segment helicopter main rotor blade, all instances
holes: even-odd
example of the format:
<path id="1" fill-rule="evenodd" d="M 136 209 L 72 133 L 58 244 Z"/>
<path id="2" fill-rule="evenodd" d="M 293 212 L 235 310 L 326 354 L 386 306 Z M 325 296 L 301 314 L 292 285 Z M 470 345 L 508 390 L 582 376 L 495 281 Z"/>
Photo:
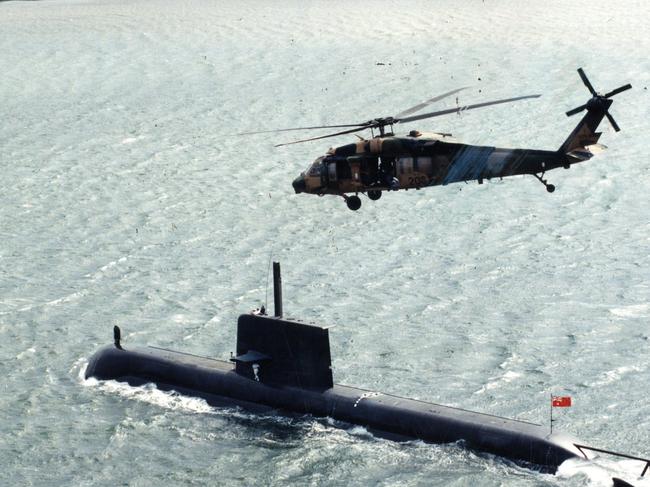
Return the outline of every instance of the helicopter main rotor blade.
<path id="1" fill-rule="evenodd" d="M 542 96 L 537 94 L 538 95 L 529 95 L 506 99 L 463 106 L 455 108 L 422 114 L 395 120 L 395 122 L 404 123 L 440 116 L 453 113 L 459 113 L 468 110 L 494 105 L 512 102 L 525 99 L 536 98 Z"/>
<path id="2" fill-rule="evenodd" d="M 276 129 L 260 131 L 256 131 L 240 133 L 234 135 L 249 135 L 267 133 L 283 132 L 292 131 L 311 130 L 329 128 L 336 128 L 359 127 L 365 127 L 368 122 L 360 124 L 353 124 L 331 125 L 316 126 L 300 127 L 290 128 Z"/>
<path id="3" fill-rule="evenodd" d="M 369 126 L 364 125 L 364 126 L 335 133 L 314 137 L 303 139 L 285 143 L 277 144 L 273 147 L 278 147 L 300 143 L 305 142 L 327 138 L 356 132 L 367 129 Z"/>
<path id="4" fill-rule="evenodd" d="M 353 124 L 329 125 L 300 127 L 277 129 L 239 133 L 234 135 L 250 135 L 268 133 L 308 130 L 313 130 L 329 128 L 337 128 L 362 127 L 372 128 L 374 120 L 361 123 Z M 432 98 L 401 112 L 393 118 L 399 118 L 420 110 L 428 105 L 467 88 L 466 86 L 450 91 Z"/>
<path id="5" fill-rule="evenodd" d="M 422 109 L 428 105 L 436 102 L 446 97 L 456 93 L 465 89 L 468 87 L 462 87 L 445 93 L 424 101 L 416 105 L 405 110 L 394 116 L 395 120 L 404 117 Z"/>

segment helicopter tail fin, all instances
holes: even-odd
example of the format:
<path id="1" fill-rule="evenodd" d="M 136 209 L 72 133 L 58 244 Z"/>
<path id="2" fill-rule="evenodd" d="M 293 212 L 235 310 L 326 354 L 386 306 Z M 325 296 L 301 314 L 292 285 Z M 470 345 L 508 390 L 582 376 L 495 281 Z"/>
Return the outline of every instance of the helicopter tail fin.
<path id="1" fill-rule="evenodd" d="M 598 127 L 605 116 L 606 108 L 599 106 L 587 107 L 587 113 L 578 124 L 565 141 L 560 148 L 559 151 L 566 154 L 570 154 L 576 151 L 582 151 L 587 147 L 597 144 L 602 132 L 597 132 Z M 608 107 L 612 103 L 609 99 L 606 104 Z"/>

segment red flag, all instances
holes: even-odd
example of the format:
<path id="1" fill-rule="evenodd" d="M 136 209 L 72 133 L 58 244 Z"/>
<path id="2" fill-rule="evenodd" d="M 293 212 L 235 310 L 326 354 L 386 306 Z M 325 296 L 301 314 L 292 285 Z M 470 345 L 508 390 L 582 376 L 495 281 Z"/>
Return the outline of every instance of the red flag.
<path id="1" fill-rule="evenodd" d="M 571 398 L 570 396 L 552 396 L 552 407 L 571 407 L 572 403 Z"/>

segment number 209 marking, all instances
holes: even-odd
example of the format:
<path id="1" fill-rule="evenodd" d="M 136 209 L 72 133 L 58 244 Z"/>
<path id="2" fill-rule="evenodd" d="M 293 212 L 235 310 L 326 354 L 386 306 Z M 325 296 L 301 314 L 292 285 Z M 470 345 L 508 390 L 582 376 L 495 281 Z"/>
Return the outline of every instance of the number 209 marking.
<path id="1" fill-rule="evenodd" d="M 413 177 L 408 177 L 408 185 L 411 186 L 423 186 L 427 184 L 428 183 L 428 179 L 426 177 L 422 176 L 417 176 Z"/>

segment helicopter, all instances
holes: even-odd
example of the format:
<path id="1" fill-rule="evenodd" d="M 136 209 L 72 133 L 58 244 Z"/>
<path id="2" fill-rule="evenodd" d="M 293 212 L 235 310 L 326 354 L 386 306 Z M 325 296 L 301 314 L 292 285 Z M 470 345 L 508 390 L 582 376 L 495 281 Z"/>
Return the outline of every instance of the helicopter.
<path id="1" fill-rule="evenodd" d="M 541 182 L 550 194 L 556 189 L 544 177 L 547 171 L 561 167 L 568 169 L 574 164 L 586 161 L 607 147 L 597 144 L 601 133 L 596 131 L 603 118 L 607 117 L 615 131 L 621 130 L 609 112 L 612 102 L 611 97 L 632 87 L 629 83 L 605 94 L 598 94 L 589 81 L 583 69 L 579 67 L 578 74 L 592 96 L 585 104 L 565 113 L 569 116 L 588 111 L 558 150 L 513 149 L 465 144 L 459 142 L 447 133 L 429 133 L 412 130 L 405 136 L 397 136 L 392 132 L 395 125 L 506 103 L 535 98 L 542 95 L 529 95 L 468 105 L 421 114 L 413 114 L 429 105 L 467 88 L 458 88 L 427 100 L 405 110 L 394 116 L 375 118 L 362 123 L 300 127 L 244 133 L 239 135 L 261 133 L 339 128 L 346 130 L 275 145 L 277 147 L 370 130 L 372 138 L 366 139 L 357 134 L 359 141 L 329 149 L 325 155 L 319 157 L 292 182 L 295 193 L 342 196 L 350 209 L 356 211 L 362 206 L 358 194 L 366 194 L 370 200 L 378 200 L 383 192 L 413 189 L 477 180 L 480 185 L 485 180 L 525 174 L 532 175 Z"/>

